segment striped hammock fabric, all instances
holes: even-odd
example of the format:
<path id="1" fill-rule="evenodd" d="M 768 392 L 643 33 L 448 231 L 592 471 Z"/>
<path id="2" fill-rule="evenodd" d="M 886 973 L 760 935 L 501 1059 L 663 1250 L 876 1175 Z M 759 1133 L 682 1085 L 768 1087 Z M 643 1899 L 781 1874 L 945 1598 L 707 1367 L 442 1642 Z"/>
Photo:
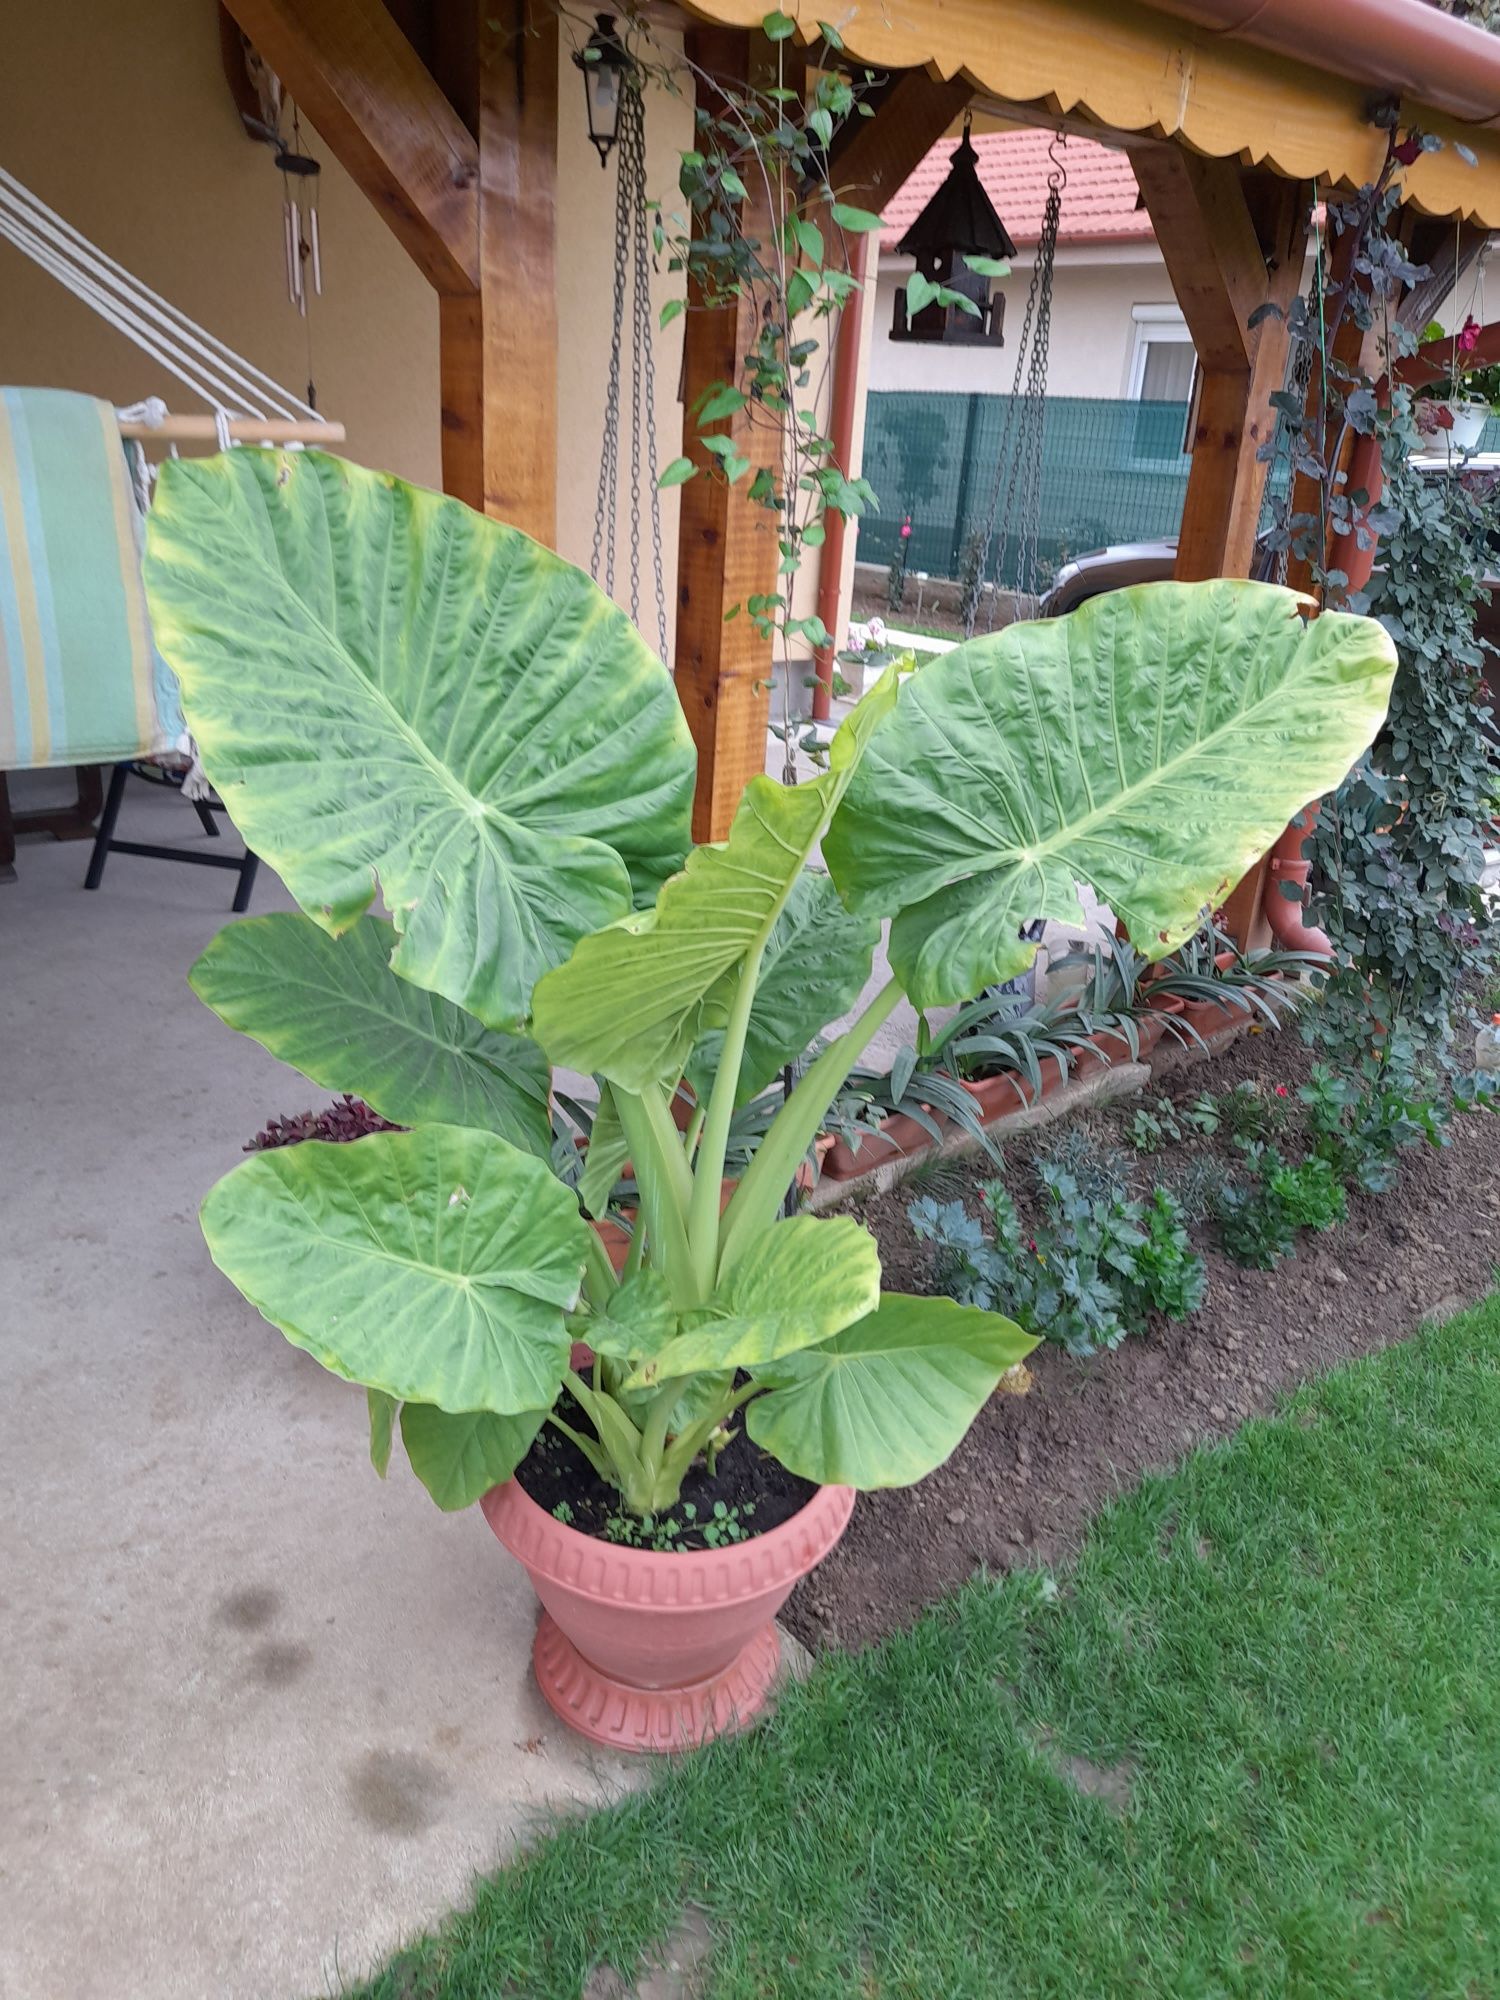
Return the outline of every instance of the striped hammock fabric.
<path id="1" fill-rule="evenodd" d="M 0 387 L 0 771 L 103 762 L 180 750 L 183 727 L 174 680 L 152 643 L 141 573 L 142 523 L 112 405 L 64 390 Z"/>

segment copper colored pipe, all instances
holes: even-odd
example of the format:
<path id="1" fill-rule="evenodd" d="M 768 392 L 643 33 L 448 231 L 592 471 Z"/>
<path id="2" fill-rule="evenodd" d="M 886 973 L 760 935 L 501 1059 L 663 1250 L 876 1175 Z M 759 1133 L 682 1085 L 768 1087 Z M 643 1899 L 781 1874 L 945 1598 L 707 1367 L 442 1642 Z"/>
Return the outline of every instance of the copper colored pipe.
<path id="1" fill-rule="evenodd" d="M 1311 952 L 1330 958 L 1333 954 L 1332 940 L 1321 929 L 1307 925 L 1302 921 L 1303 903 L 1282 894 L 1282 883 L 1295 883 L 1305 892 L 1312 866 L 1303 853 L 1303 844 L 1313 828 L 1319 802 L 1315 801 L 1295 816 L 1271 850 L 1262 895 L 1262 911 L 1275 939 L 1284 949 Z"/>
<path id="2" fill-rule="evenodd" d="M 1313 8 L 1303 0 L 1150 0 L 1155 8 L 1217 35 L 1252 44 L 1346 78 L 1375 86 L 1477 125 L 1500 125 L 1500 40 L 1471 23 L 1414 0 L 1322 0 Z"/>
<path id="3" fill-rule="evenodd" d="M 855 236 L 850 255 L 850 273 L 860 288 L 841 307 L 832 360 L 832 384 L 829 432 L 833 462 L 846 478 L 853 459 L 855 407 L 862 324 L 862 298 L 868 262 L 868 233 Z M 817 614 L 830 636 L 829 644 L 815 651 L 816 684 L 813 690 L 813 720 L 830 720 L 835 656 L 837 649 L 846 524 L 842 513 L 825 514 L 825 539 L 820 551 Z"/>

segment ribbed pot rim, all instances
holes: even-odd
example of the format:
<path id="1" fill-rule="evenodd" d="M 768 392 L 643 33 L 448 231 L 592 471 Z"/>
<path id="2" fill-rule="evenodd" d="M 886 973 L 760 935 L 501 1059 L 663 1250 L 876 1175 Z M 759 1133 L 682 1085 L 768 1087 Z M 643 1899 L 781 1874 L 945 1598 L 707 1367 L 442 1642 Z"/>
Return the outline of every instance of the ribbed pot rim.
<path id="1" fill-rule="evenodd" d="M 720 1603 L 756 1596 L 785 1582 L 789 1586 L 816 1565 L 838 1541 L 852 1513 L 856 1492 L 849 1486 L 822 1486 L 796 1514 L 769 1531 L 723 1548 L 674 1552 L 631 1548 L 602 1541 L 560 1522 L 539 1506 L 514 1478 L 482 1495 L 480 1505 L 495 1536 L 530 1572 L 578 1591 L 587 1569 L 599 1580 L 588 1591 L 612 1602 L 658 1603 L 664 1585 L 677 1606 L 709 1597 Z"/>

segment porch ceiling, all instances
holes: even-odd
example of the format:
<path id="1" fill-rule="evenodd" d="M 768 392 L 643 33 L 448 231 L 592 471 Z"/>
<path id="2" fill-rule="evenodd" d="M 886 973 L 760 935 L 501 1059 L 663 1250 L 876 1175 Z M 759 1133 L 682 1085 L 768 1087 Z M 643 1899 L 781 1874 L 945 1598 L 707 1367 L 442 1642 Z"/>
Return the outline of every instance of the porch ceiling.
<path id="1" fill-rule="evenodd" d="M 837 26 L 851 57 L 880 69 L 924 68 L 945 80 L 961 74 L 980 97 L 1021 109 L 1036 122 L 1081 115 L 1113 133 L 1180 139 L 1202 154 L 1266 166 L 1289 178 L 1355 186 L 1375 176 L 1384 155 L 1384 136 L 1369 123 L 1369 107 L 1380 86 L 1168 16 L 1130 0 L 906 0 L 895 10 L 878 0 L 852 0 Z M 1449 142 L 1402 173 L 1406 197 L 1426 214 L 1464 216 L 1500 228 L 1500 134 L 1407 98 L 1402 119 Z M 692 13 L 730 26 L 752 27 L 765 18 L 765 0 L 690 0 Z M 785 0 L 785 8 L 814 40 L 827 0 Z M 1456 140 L 1478 157 L 1472 166 L 1454 149 Z M 1430 11 L 1411 0 L 1412 16 L 1419 21 Z"/>

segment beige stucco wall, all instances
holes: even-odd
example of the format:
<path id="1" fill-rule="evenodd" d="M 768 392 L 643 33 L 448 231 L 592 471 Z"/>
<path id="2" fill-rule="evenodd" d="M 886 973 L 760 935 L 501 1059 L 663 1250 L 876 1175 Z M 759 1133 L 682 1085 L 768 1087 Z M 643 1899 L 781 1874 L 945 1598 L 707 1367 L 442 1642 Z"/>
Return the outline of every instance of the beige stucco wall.
<path id="1" fill-rule="evenodd" d="M 1134 339 L 1134 305 L 1173 305 L 1173 290 L 1155 246 L 1124 245 L 1093 252 L 1060 250 L 1055 269 L 1047 388 L 1049 395 L 1114 399 L 1126 395 Z M 891 340 L 895 295 L 912 268 L 911 260 L 883 259 L 877 291 L 870 377 L 871 390 L 946 391 L 961 393 L 1007 393 L 1012 386 L 1032 264 L 1023 256 L 1014 260 L 1013 274 L 999 285 L 1006 298 L 1005 343 L 1000 348 L 951 346 Z"/>
<path id="2" fill-rule="evenodd" d="M 0 0 L 0 163 L 138 276 L 272 376 L 301 394 L 307 375 L 304 324 L 285 297 L 280 181 L 267 150 L 246 138 L 223 78 L 213 0 L 67 0 L 59 6 Z M 313 302 L 313 355 L 320 407 L 347 425 L 349 456 L 427 484 L 440 485 L 438 317 L 434 295 L 376 212 L 317 140 L 312 144 L 324 164 L 321 195 L 325 296 Z M 588 564 L 611 339 L 610 315 L 615 173 L 602 171 L 586 136 L 583 97 L 566 24 L 560 60 L 558 283 L 559 548 L 572 559 Z M 0 381 L 80 389 L 122 403 L 159 393 L 177 410 L 200 407 L 170 377 L 9 245 L 0 241 Z M 676 150 L 690 143 L 691 111 L 685 99 L 653 91 L 647 114 L 649 191 L 669 196 L 676 184 Z M 657 337 L 657 420 L 662 464 L 680 452 L 680 324 Z M 677 496 L 662 495 L 669 640 L 676 557 Z M 678 283 L 662 271 L 653 282 L 653 320 Z M 641 623 L 654 644 L 656 624 L 647 599 Z M 622 553 L 629 550 L 624 500 L 618 528 Z M 617 596 L 628 589 L 628 555 L 617 578 Z"/>
<path id="3" fill-rule="evenodd" d="M 0 0 L 0 162 L 112 256 L 269 374 L 301 393 L 307 374 L 304 325 L 285 296 L 280 183 L 268 152 L 245 137 L 222 74 L 215 8 L 205 0 L 69 0 L 62 6 Z M 320 145 L 325 297 L 313 302 L 312 339 L 320 406 L 348 426 L 350 455 L 427 483 L 438 483 L 437 309 L 429 288 L 370 206 Z M 121 403 L 160 393 L 177 410 L 200 407 L 159 368 L 7 244 L 0 243 L 0 380 L 85 390 Z"/>

